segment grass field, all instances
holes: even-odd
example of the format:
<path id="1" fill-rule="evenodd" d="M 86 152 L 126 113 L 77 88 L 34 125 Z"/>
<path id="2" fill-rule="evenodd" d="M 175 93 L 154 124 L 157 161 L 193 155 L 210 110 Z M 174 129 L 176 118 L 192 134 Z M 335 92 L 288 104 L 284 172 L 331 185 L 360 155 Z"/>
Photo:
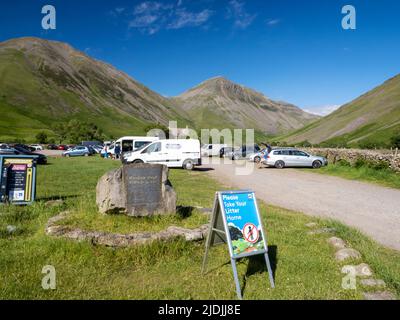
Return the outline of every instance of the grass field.
<path id="1" fill-rule="evenodd" d="M 400 189 L 400 173 L 397 173 L 389 169 L 376 169 L 364 166 L 357 168 L 349 166 L 337 165 L 330 165 L 321 169 L 312 171 L 313 173 L 326 174 L 340 177 L 348 179 L 368 182 L 388 187 Z"/>
<path id="2" fill-rule="evenodd" d="M 95 228 L 115 232 L 124 232 L 140 230 L 159 230 L 170 224 L 193 226 L 204 223 L 208 219 L 195 210 L 188 216 L 180 215 L 162 218 L 139 220 L 126 217 L 102 216 L 95 211 L 95 188 L 98 178 L 107 171 L 118 166 L 118 162 L 94 158 L 50 159 L 50 165 L 38 167 L 38 201 L 29 207 L 0 206 L 0 299 L 235 299 L 236 295 L 227 246 L 219 246 L 212 249 L 209 259 L 209 272 L 203 276 L 199 273 L 204 252 L 204 242 L 191 243 L 180 240 L 121 249 L 115 249 L 46 236 L 44 230 L 48 219 L 67 209 L 73 213 L 68 223 L 85 228 Z M 334 250 L 325 242 L 329 235 L 309 235 L 305 224 L 312 221 L 316 222 L 322 227 L 336 227 L 338 236 L 342 237 L 362 253 L 364 262 L 369 263 L 376 273 L 376 277 L 385 280 L 394 292 L 400 293 L 400 253 L 383 248 L 356 231 L 335 222 L 318 220 L 304 215 L 260 203 L 260 209 L 269 240 L 270 253 L 276 281 L 276 289 L 270 289 L 265 267 L 259 258 L 244 259 L 239 262 L 238 268 L 245 299 L 360 299 L 362 288 L 355 290 L 344 290 L 341 286 L 343 274 L 339 273 L 342 266 L 333 259 Z M 171 170 L 170 177 L 178 195 L 178 205 L 185 207 L 211 207 L 215 191 L 223 187 L 209 178 L 205 172 L 195 171 Z M 48 291 L 41 288 L 42 268 L 46 265 L 53 265 L 57 273 L 57 289 Z M 59 207 L 45 207 L 46 200 L 64 198 L 65 204 Z M 7 225 L 16 225 L 17 231 L 10 236 L 6 230 Z"/>

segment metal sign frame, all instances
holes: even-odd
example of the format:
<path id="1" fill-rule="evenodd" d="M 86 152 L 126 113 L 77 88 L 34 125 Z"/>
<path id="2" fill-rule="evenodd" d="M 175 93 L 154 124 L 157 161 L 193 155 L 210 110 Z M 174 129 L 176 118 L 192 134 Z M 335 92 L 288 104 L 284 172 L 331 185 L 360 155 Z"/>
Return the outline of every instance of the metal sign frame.
<path id="1" fill-rule="evenodd" d="M 227 243 L 228 245 L 233 273 L 238 299 L 243 299 L 236 264 L 236 260 L 243 258 L 262 254 L 264 255 L 269 277 L 270 284 L 273 289 L 275 285 L 268 253 L 268 244 L 266 235 L 263 226 L 256 198 L 255 192 L 248 190 L 241 190 L 239 191 L 220 191 L 216 193 L 214 203 L 212 215 L 210 223 L 208 236 L 206 241 L 206 245 L 202 268 L 202 274 L 204 274 L 206 270 L 208 259 L 208 254 L 211 246 L 224 243 Z M 237 255 L 234 254 L 233 247 L 226 215 L 225 208 L 223 204 L 223 195 L 234 195 L 236 194 L 251 194 L 254 202 L 256 213 L 261 229 L 260 231 L 264 242 L 264 249 L 248 253 L 244 253 Z"/>
<path id="2" fill-rule="evenodd" d="M 0 205 L 7 202 L 16 205 L 28 205 L 32 204 L 35 200 L 36 196 L 36 160 L 39 156 L 21 155 L 0 155 Z M 4 173 L 4 164 L 6 160 L 14 160 L 12 159 L 19 160 L 32 160 L 32 165 L 31 180 L 24 183 L 30 183 L 30 194 L 29 201 L 14 201 L 8 202 L 8 190 L 7 188 L 8 184 L 7 179 L 7 174 Z M 1 198 L 4 197 L 4 199 Z"/>

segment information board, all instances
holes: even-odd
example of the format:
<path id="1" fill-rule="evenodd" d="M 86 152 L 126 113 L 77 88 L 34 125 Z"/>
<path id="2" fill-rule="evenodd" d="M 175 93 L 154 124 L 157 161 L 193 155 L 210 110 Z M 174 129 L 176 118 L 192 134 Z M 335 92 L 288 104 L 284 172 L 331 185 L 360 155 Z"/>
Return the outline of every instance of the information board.
<path id="1" fill-rule="evenodd" d="M 37 156 L 0 156 L 0 170 L 1 174 L 0 179 L 0 203 L 25 204 L 30 204 L 35 200 L 36 184 L 36 160 Z"/>
<path id="2" fill-rule="evenodd" d="M 261 220 L 255 194 L 253 191 L 245 191 L 225 191 L 217 192 L 215 198 L 213 211 L 211 219 L 208 237 L 206 243 L 206 250 L 203 262 L 202 273 L 205 271 L 210 247 L 217 244 L 226 243 L 229 249 L 238 298 L 242 300 L 242 297 L 236 265 L 236 260 L 241 258 L 263 254 L 266 262 L 271 286 L 275 287 L 268 255 L 268 247 Z"/>

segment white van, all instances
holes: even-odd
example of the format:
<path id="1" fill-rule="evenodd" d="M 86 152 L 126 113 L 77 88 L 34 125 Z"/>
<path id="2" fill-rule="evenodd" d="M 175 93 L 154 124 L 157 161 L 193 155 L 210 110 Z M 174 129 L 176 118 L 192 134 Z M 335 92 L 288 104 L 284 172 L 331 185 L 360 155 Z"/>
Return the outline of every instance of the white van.
<path id="1" fill-rule="evenodd" d="M 221 149 L 224 148 L 228 147 L 228 145 L 224 144 L 206 144 L 202 146 L 201 151 L 201 155 L 205 157 L 221 156 L 220 155 Z"/>
<path id="2" fill-rule="evenodd" d="M 115 145 L 118 144 L 121 146 L 121 154 L 128 152 L 131 152 L 160 139 L 158 137 L 136 136 L 126 136 L 121 138 L 120 138 L 108 146 L 107 145 L 107 150 L 109 155 L 115 155 Z M 105 148 L 104 147 L 101 154 L 105 153 Z"/>
<path id="3" fill-rule="evenodd" d="M 200 140 L 192 139 L 169 139 L 167 140 L 162 140 L 156 141 L 147 146 L 135 151 L 126 153 L 123 160 L 126 163 L 152 163 L 163 164 L 171 168 L 183 168 L 191 171 L 196 166 L 201 164 Z"/>

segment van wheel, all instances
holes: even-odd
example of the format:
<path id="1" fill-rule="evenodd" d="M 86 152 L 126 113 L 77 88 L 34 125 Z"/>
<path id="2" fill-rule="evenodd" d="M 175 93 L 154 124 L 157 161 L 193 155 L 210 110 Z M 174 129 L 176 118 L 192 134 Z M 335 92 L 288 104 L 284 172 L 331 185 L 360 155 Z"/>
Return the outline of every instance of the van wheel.
<path id="1" fill-rule="evenodd" d="M 183 168 L 187 170 L 193 170 L 194 168 L 194 161 L 189 159 L 190 160 L 185 160 L 183 164 Z"/>
<path id="2" fill-rule="evenodd" d="M 275 168 L 279 169 L 283 169 L 285 167 L 285 163 L 282 161 L 277 161 L 275 164 Z"/>
<path id="3" fill-rule="evenodd" d="M 136 164 L 143 164 L 144 162 L 144 161 L 137 159 L 139 160 L 135 160 L 131 163 Z"/>
<path id="4" fill-rule="evenodd" d="M 312 165 L 312 166 L 314 169 L 318 169 L 321 168 L 322 164 L 320 161 L 314 161 Z"/>

